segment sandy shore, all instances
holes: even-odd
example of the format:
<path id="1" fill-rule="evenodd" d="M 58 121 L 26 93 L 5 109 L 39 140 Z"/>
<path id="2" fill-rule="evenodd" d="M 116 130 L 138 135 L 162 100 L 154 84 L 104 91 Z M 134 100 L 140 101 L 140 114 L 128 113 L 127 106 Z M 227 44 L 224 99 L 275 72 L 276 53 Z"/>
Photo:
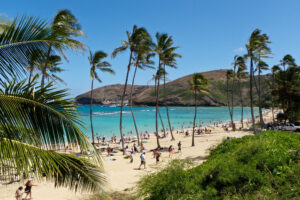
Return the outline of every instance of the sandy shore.
<path id="1" fill-rule="evenodd" d="M 140 163 L 140 153 L 135 154 L 133 163 L 130 163 L 130 159 L 125 159 L 121 152 L 114 153 L 114 156 L 107 156 L 107 152 L 103 153 L 103 161 L 105 172 L 108 182 L 106 187 L 108 191 L 112 190 L 116 190 L 120 191 L 134 187 L 135 183 L 139 180 L 141 176 L 154 171 L 165 166 L 171 159 L 181 159 L 193 161 L 196 164 L 201 164 L 209 153 L 209 149 L 218 144 L 228 137 L 242 137 L 251 134 L 251 132 L 244 131 L 226 132 L 220 127 L 208 127 L 213 131 L 209 134 L 195 135 L 195 146 L 191 148 L 191 136 L 186 136 L 183 134 L 178 134 L 174 130 L 176 141 L 171 141 L 170 133 L 167 138 L 160 139 L 160 143 L 162 147 L 168 147 L 172 144 L 175 148 L 175 152 L 169 159 L 169 152 L 163 152 L 160 161 L 157 165 L 152 153 L 147 151 L 156 148 L 156 139 L 153 134 L 148 141 L 143 145 L 146 149 L 146 164 L 147 168 L 145 169 L 138 170 Z M 39 185 L 33 188 L 33 199 L 40 200 L 40 199 L 47 200 L 80 200 L 88 197 L 88 194 L 77 194 L 65 188 L 54 188 L 54 183 L 43 182 L 35 184 Z M 23 183 L 15 183 L 7 186 L 0 186 L 0 200 L 7 200 L 14 199 L 15 190 Z M 265 122 L 272 121 L 272 117 L 271 112 L 266 112 L 264 115 Z M 178 153 L 177 142 L 181 140 L 182 146 L 182 152 Z M 128 145 L 130 149 L 134 143 L 130 143 Z M 117 144 L 109 145 L 112 147 Z M 237 124 L 237 128 L 241 125 Z"/>

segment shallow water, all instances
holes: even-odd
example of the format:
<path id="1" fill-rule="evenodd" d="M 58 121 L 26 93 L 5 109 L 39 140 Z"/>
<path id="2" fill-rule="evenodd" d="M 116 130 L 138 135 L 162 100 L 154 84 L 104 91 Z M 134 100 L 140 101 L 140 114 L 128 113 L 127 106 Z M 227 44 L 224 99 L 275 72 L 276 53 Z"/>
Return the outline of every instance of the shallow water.
<path id="1" fill-rule="evenodd" d="M 94 132 L 96 136 L 112 136 L 114 135 L 119 136 L 120 111 L 120 107 L 114 106 L 93 105 L 93 120 Z M 215 122 L 225 122 L 230 120 L 229 112 L 227 107 L 198 107 L 197 112 L 197 123 L 201 122 L 205 125 L 212 124 Z M 194 116 L 194 107 L 169 107 L 169 114 L 172 127 L 176 129 L 192 127 L 192 124 Z M 144 131 L 153 132 L 155 131 L 155 107 L 133 107 L 134 112 L 139 133 Z M 123 116 L 123 132 L 126 136 L 129 131 L 132 131 L 135 136 L 135 131 L 130 109 L 129 107 L 124 107 Z M 89 113 L 90 109 L 89 105 L 79 105 L 78 110 L 86 124 L 87 130 L 83 131 L 89 136 L 91 136 Z M 160 107 L 161 114 L 165 127 L 168 127 L 168 122 L 165 107 Z M 239 107 L 234 108 L 234 121 L 240 121 L 241 115 L 241 108 Z M 250 112 L 250 108 L 244 108 L 244 119 L 250 119 L 251 114 Z M 258 114 L 258 109 L 254 108 L 255 114 Z M 160 121 L 159 122 L 159 129 L 162 128 Z"/>

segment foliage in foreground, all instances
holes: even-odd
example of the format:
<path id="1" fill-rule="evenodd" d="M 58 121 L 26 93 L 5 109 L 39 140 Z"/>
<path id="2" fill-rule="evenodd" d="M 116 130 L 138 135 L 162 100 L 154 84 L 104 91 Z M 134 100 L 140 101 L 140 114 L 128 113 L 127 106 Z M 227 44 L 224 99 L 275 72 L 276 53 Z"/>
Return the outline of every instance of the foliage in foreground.
<path id="1" fill-rule="evenodd" d="M 139 183 L 139 195 L 144 197 L 149 200 L 170 199 L 256 199 L 296 199 L 300 197 L 300 135 L 294 133 L 290 133 L 278 131 L 267 131 L 253 136 L 247 136 L 242 138 L 225 141 L 215 149 L 211 153 L 206 162 L 192 169 L 184 170 L 185 164 L 180 161 L 174 161 L 167 167 L 159 172 L 145 176 Z"/>

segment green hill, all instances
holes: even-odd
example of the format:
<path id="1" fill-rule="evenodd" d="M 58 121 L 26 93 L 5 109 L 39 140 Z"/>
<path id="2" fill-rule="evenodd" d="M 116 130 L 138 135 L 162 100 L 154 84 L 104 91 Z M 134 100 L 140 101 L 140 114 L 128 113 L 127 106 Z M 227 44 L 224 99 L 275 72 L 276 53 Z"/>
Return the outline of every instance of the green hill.
<path id="1" fill-rule="evenodd" d="M 166 168 L 154 174 L 148 175 L 142 179 L 139 185 L 139 191 L 141 196 L 148 200 L 181 200 L 240 199 L 251 199 L 255 200 L 264 199 L 300 199 L 300 135 L 295 133 L 282 132 L 278 131 L 268 131 L 252 136 L 247 136 L 237 139 L 227 140 L 212 150 L 211 154 L 203 164 L 185 171 L 186 165 L 179 161 L 174 161 Z"/>

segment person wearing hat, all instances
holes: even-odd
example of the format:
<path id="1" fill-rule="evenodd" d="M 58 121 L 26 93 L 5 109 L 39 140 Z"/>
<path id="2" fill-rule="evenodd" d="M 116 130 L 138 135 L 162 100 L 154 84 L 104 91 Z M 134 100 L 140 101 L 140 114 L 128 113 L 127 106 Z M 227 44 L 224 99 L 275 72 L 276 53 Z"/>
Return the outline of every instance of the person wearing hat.
<path id="1" fill-rule="evenodd" d="M 32 199 L 32 194 L 31 190 L 32 186 L 37 186 L 32 183 L 32 178 L 29 178 L 26 184 L 24 185 L 26 186 L 24 192 L 25 190 L 26 195 L 25 198 L 26 200 L 29 195 L 29 199 Z"/>

